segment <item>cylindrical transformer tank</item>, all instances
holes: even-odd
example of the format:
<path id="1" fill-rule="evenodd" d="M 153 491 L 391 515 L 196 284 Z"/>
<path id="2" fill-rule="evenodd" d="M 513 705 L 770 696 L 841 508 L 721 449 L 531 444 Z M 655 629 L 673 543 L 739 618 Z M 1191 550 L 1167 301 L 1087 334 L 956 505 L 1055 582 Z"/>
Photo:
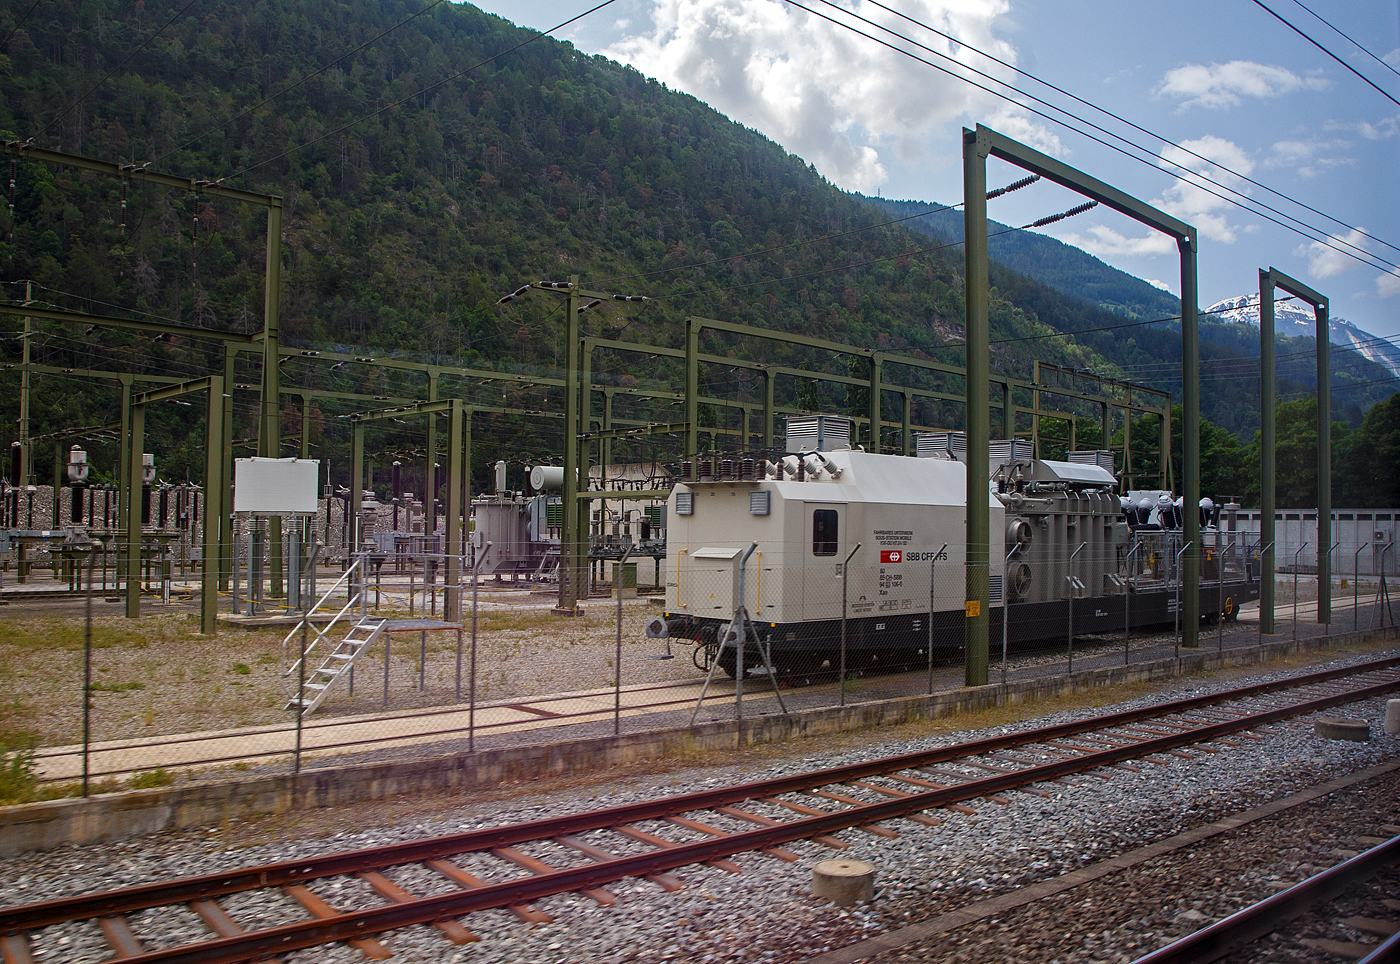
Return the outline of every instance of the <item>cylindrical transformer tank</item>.
<path id="1" fill-rule="evenodd" d="M 559 466 L 535 466 L 530 469 L 529 479 L 532 490 L 537 491 L 552 491 L 562 489 L 564 477 L 564 469 Z"/>

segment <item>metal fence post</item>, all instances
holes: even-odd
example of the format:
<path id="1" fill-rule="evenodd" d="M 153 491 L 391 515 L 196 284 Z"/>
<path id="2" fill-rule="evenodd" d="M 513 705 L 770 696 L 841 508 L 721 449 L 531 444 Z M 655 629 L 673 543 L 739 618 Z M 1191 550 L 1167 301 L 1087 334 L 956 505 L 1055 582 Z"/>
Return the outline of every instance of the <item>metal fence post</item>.
<path id="1" fill-rule="evenodd" d="M 1125 579 L 1124 583 L 1125 609 L 1124 643 L 1125 655 L 1125 666 L 1130 664 L 1130 612 L 1131 582 L 1133 571 L 1133 560 L 1142 543 L 1136 539 L 1130 547 L 1125 559 Z"/>
<path id="2" fill-rule="evenodd" d="M 839 702 L 841 706 L 845 706 L 845 698 L 847 663 L 847 594 L 849 562 L 861 547 L 861 543 L 857 543 L 843 561 L 841 574 L 842 586 L 841 646 L 840 653 Z"/>
<path id="3" fill-rule="evenodd" d="M 1072 673 L 1073 659 L 1073 607 L 1076 578 L 1074 574 L 1074 563 L 1077 556 L 1088 543 L 1082 542 L 1071 555 L 1068 564 L 1069 576 L 1068 574 L 1067 641 L 1068 667 L 1067 672 Z M 1005 588 L 1003 584 L 1003 598 L 1005 595 Z"/>
<path id="4" fill-rule="evenodd" d="M 1320 566 L 1318 574 L 1319 594 L 1319 615 L 1321 616 L 1325 613 L 1326 619 L 1324 623 L 1325 629 L 1325 637 L 1330 638 L 1330 626 L 1332 614 L 1331 599 L 1331 554 L 1340 544 L 1339 540 L 1331 546 L 1326 553 L 1327 560 L 1326 573 Z M 1327 580 L 1327 591 L 1324 596 L 1322 589 L 1322 582 L 1324 575 Z M 1326 605 L 1324 610 L 1323 605 L 1324 600 Z"/>
<path id="5" fill-rule="evenodd" d="M 935 578 L 936 570 L 936 562 L 940 559 L 946 559 L 947 544 L 945 542 L 938 552 L 930 555 L 930 588 L 929 592 L 930 606 L 927 625 L 928 690 L 930 696 L 933 692 L 933 651 L 934 636 L 933 619 L 936 608 L 935 592 L 936 586 Z"/>
<path id="6" fill-rule="evenodd" d="M 1294 553 L 1293 576 L 1293 640 L 1295 644 L 1295 653 L 1299 648 L 1298 638 L 1298 576 L 1299 556 L 1309 543 L 1304 541 Z"/>
<path id="7" fill-rule="evenodd" d="M 1354 555 L 1353 589 L 1354 593 L 1353 620 L 1353 633 L 1359 632 L 1359 554 L 1372 544 L 1368 541 L 1358 548 Z"/>
<path id="8" fill-rule="evenodd" d="M 615 682 L 614 735 L 620 735 L 620 700 L 622 645 L 623 597 L 622 589 L 624 568 L 633 548 L 629 544 L 620 560 L 615 564 L 613 584 L 617 597 L 616 645 L 615 650 Z M 741 606 L 745 600 L 740 599 Z"/>
<path id="9" fill-rule="evenodd" d="M 1176 610 L 1174 616 L 1174 622 L 1184 629 L 1184 622 L 1181 611 L 1182 582 L 1181 563 L 1182 556 L 1191 548 L 1193 542 L 1187 542 L 1175 555 L 1176 597 Z M 1174 657 L 1177 661 L 1179 670 L 1181 639 L 1180 631 L 1174 625 Z"/>

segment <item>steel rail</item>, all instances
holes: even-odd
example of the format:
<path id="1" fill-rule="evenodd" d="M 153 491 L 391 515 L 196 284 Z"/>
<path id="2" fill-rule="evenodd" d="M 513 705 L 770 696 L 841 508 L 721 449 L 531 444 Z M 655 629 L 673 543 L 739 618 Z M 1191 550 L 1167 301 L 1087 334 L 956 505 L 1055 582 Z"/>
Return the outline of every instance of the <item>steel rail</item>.
<path id="1" fill-rule="evenodd" d="M 1205 964 L 1226 955 L 1235 947 L 1276 931 L 1281 923 L 1340 895 L 1351 886 L 1372 876 L 1385 867 L 1400 862 L 1400 835 L 1272 896 L 1135 960 L 1132 964 Z"/>
<path id="2" fill-rule="evenodd" d="M 132 911 L 188 900 L 357 872 L 372 867 L 381 867 L 621 825 L 691 810 L 700 810 L 908 769 L 1116 727 L 1143 719 L 1174 715 L 1221 703 L 1307 687 L 1400 666 L 1400 656 L 1354 666 L 1308 674 L 1131 710 L 878 760 L 600 810 L 561 818 L 551 818 L 393 845 L 388 847 L 278 863 L 227 874 L 212 874 L 11 908 L 0 908 L 0 931 Z M 23 925 L 15 919 L 22 910 L 27 918 Z"/>
<path id="3" fill-rule="evenodd" d="M 432 923 L 486 909 L 530 903 L 555 894 L 587 889 L 628 877 L 642 876 L 864 825 L 1044 781 L 1199 742 L 1394 690 L 1400 681 L 1390 680 L 1352 691 L 1139 743 L 1121 746 L 952 787 L 871 804 L 711 840 L 698 841 L 637 855 L 436 897 L 424 898 L 371 910 L 344 913 L 338 917 L 291 924 L 239 936 L 212 940 L 198 945 L 144 953 L 126 959 L 130 964 L 238 962 L 327 943 L 351 940 L 415 924 Z M 566 832 L 556 829 L 551 837 Z"/>
<path id="4" fill-rule="evenodd" d="M 965 783 L 709 840 L 678 844 L 657 851 L 432 898 L 417 899 L 394 905 L 134 956 L 134 961 L 232 961 L 245 960 L 461 915 L 476 910 L 531 902 L 549 895 L 596 886 L 625 877 L 645 875 L 894 818 L 1185 746 L 1399 689 L 1400 680 L 1388 679 L 1357 689 L 1249 715 Z M 0 910 L 0 933 L 11 934 L 69 920 L 78 920 L 340 875 L 583 832 L 808 789 L 1112 727 L 1147 717 L 1169 716 L 1218 703 L 1395 667 L 1400 659 L 1391 658 L 1341 670 L 1333 670 L 1145 708 L 883 760 L 568 817 L 471 832 L 374 850 L 317 858 Z"/>

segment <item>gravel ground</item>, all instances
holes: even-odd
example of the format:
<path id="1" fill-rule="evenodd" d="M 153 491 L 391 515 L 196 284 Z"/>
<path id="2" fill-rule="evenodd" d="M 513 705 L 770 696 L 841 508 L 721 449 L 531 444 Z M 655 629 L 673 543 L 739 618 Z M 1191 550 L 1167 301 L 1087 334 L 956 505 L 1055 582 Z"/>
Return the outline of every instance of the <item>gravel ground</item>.
<path id="1" fill-rule="evenodd" d="M 197 618 L 179 612 L 147 615 L 134 623 L 117 614 L 94 617 L 92 663 L 93 692 L 92 738 L 97 741 L 290 722 L 284 708 L 296 684 L 283 678 L 282 640 L 288 629 L 222 630 L 214 640 L 198 634 Z M 478 699 L 494 701 L 612 686 L 617 638 L 615 602 L 596 600 L 579 619 L 562 619 L 534 608 L 526 596 L 484 614 L 478 622 Z M 53 617 L 47 600 L 10 604 L 0 618 L 0 737 L 31 737 L 40 747 L 81 742 L 84 626 L 81 616 Z M 425 690 L 419 690 L 420 640 L 417 633 L 396 634 L 391 641 L 390 711 L 454 703 L 457 665 L 456 632 L 428 633 Z M 622 633 L 624 685 L 704 677 L 690 662 L 688 650 L 672 661 L 651 660 L 658 642 L 645 639 L 641 625 L 652 612 L 645 600 L 626 601 Z M 379 643 L 361 658 L 353 697 L 341 686 L 317 718 L 383 711 L 383 646 Z M 386 609 L 385 614 L 399 619 L 408 615 Z M 469 648 L 469 625 L 462 645 Z M 321 662 L 313 653 L 311 668 Z"/>
<path id="2" fill-rule="evenodd" d="M 624 881 L 610 888 L 619 898 L 613 907 L 600 907 L 586 897 L 562 894 L 540 904 L 556 922 L 530 925 L 501 910 L 467 920 L 482 942 L 455 948 L 431 928 L 412 928 L 383 937 L 397 961 L 546 962 L 599 961 L 795 961 L 1098 861 L 1331 778 L 1396 758 L 1400 741 L 1380 731 L 1384 701 L 1372 701 L 1347 710 L 1372 721 L 1374 737 L 1368 744 L 1322 741 L 1305 725 L 1275 727 L 1266 739 L 1223 752 L 1053 786 L 1049 798 L 1014 792 L 1008 805 L 979 801 L 972 816 L 949 811 L 938 828 L 900 820 L 896 841 L 853 830 L 840 835 L 851 844 L 841 855 L 877 865 L 879 893 L 869 906 L 840 910 L 810 897 L 810 867 L 833 852 L 812 842 L 791 845 L 801 860 L 792 864 L 752 853 L 739 856 L 742 876 L 703 866 L 677 871 L 688 887 L 670 896 L 646 881 Z M 493 799 L 433 801 L 431 814 L 412 800 L 382 804 L 345 815 L 355 829 L 326 836 L 308 824 L 270 822 L 160 835 L 114 845 L 70 848 L 0 861 L 0 902 L 10 904 L 236 866 L 369 846 L 638 800 L 708 785 L 725 784 L 959 742 L 982 735 L 1095 715 L 1101 710 L 1087 707 L 977 732 L 927 731 L 908 740 L 875 734 L 854 748 L 816 741 L 794 744 L 789 759 L 753 756 L 650 776 L 600 778 L 591 785 Z M 1128 961 L 1156 941 L 1198 926 L 1338 858 L 1334 851 L 1357 848 L 1356 837 L 1399 822 L 1393 777 L 1370 802 L 1355 804 L 1358 826 L 1318 814 L 1209 841 L 1187 855 L 1064 895 L 1059 912 L 1043 911 L 1040 930 L 975 929 L 936 942 L 929 949 L 906 948 L 910 960 Z M 57 927 L 42 936 L 39 961 L 87 961 L 105 955 L 93 924 Z M 233 916 L 250 924 L 305 918 L 286 895 L 255 894 L 228 901 Z M 1119 706 L 1144 705 L 1239 684 L 1237 673 L 1213 681 L 1183 680 Z M 338 907 L 358 907 L 374 899 L 357 880 L 318 882 L 313 889 Z M 201 933 L 191 921 L 161 912 L 132 926 L 153 936 Z M 417 895 L 439 892 L 447 885 L 418 867 L 390 875 Z M 287 962 L 361 960 L 359 951 L 341 947 L 289 955 Z M 590 839 L 621 854 L 639 845 L 600 831 Z M 1239 841 L 1252 836 L 1260 854 L 1253 860 Z M 1238 859 L 1222 871 L 1215 850 Z M 485 868 L 491 858 L 472 857 L 463 866 Z M 541 848 L 536 856 L 573 860 Z M 680 840 L 677 828 L 654 829 Z M 1095 888 L 1127 887 L 1115 896 Z"/>

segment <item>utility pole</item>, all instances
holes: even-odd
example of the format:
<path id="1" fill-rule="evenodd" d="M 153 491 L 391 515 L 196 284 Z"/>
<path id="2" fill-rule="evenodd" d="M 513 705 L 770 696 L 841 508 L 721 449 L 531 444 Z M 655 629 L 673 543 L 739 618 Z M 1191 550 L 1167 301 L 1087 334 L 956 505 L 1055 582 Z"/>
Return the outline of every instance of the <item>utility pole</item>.
<path id="1" fill-rule="evenodd" d="M 21 488 L 28 483 L 31 470 L 30 436 L 31 346 L 33 332 L 31 316 L 23 316 L 21 385 L 19 428 L 20 456 L 19 477 L 12 482 L 17 488 Z M 25 304 L 32 302 L 32 282 L 26 282 Z"/>
<path id="2" fill-rule="evenodd" d="M 263 344 L 263 361 L 260 428 L 258 440 L 258 452 L 261 457 L 276 458 L 280 455 L 281 426 L 280 421 L 280 322 L 279 315 L 280 293 L 280 238 L 282 230 L 282 198 L 271 197 L 268 204 L 267 223 Z M 282 525 L 280 515 L 269 518 L 270 594 L 274 599 L 282 595 Z"/>

